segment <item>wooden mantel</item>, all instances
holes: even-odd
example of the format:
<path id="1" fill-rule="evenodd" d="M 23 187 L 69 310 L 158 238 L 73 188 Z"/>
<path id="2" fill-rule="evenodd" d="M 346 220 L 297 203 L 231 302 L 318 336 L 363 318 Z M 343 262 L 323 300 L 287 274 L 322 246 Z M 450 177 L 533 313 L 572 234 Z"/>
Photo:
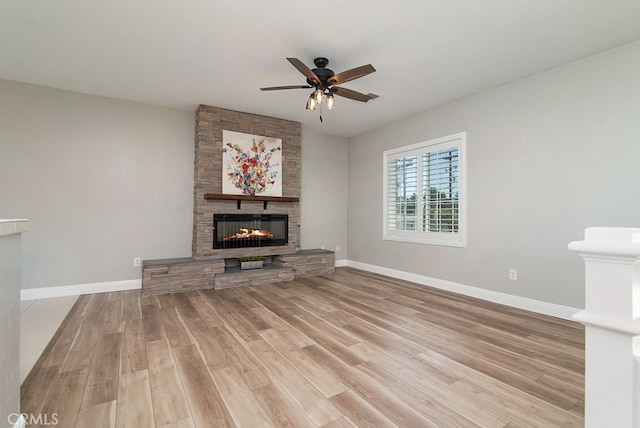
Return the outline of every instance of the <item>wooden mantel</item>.
<path id="1" fill-rule="evenodd" d="M 243 201 L 258 201 L 262 202 L 265 210 L 268 202 L 299 202 L 299 197 L 285 197 L 263 196 L 240 195 L 228 194 L 224 194 L 204 193 L 204 199 L 213 200 L 233 200 L 237 201 L 238 209 L 240 209 L 241 203 Z"/>

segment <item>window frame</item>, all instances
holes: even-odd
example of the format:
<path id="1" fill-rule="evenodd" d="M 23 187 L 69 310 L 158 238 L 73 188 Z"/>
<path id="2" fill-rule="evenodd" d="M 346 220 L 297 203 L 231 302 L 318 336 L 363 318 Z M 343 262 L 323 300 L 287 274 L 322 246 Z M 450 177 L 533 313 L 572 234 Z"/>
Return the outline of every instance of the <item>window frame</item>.
<path id="1" fill-rule="evenodd" d="M 383 240 L 457 247 L 466 247 L 466 149 L 466 132 L 458 133 L 425 141 L 384 151 L 383 156 Z M 388 228 L 389 212 L 389 184 L 388 169 L 390 161 L 416 155 L 418 162 L 417 169 L 423 168 L 421 158 L 423 154 L 444 150 L 455 146 L 458 151 L 458 174 L 457 178 L 458 190 L 458 232 L 436 232 L 416 230 L 394 230 Z M 417 184 L 418 191 L 416 197 L 416 217 L 421 218 L 423 206 L 420 202 L 422 195 L 421 183 L 418 179 Z"/>

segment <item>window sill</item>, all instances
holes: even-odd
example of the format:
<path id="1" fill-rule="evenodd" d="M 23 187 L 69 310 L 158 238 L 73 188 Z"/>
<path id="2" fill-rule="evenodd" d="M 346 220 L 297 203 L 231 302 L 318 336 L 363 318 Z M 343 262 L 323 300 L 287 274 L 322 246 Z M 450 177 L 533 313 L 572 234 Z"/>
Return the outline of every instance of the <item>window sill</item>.
<path id="1" fill-rule="evenodd" d="M 444 246 L 451 247 L 466 248 L 466 241 L 463 237 L 457 236 L 446 239 L 428 238 L 420 238 L 404 236 L 391 236 L 387 235 L 383 236 L 383 240 L 388 241 L 392 241 L 409 243 L 427 245 Z"/>

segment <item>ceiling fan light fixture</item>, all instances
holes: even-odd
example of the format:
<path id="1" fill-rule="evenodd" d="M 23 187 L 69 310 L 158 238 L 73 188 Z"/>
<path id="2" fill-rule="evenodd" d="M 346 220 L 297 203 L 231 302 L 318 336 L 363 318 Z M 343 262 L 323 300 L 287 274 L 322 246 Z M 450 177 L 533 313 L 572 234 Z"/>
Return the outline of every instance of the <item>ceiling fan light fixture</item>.
<path id="1" fill-rule="evenodd" d="M 306 109 L 311 110 L 315 110 L 316 104 L 315 98 L 314 95 L 316 93 L 312 93 L 308 99 L 307 101 L 306 108 Z"/>
<path id="2" fill-rule="evenodd" d="M 329 93 L 326 98 L 326 104 L 328 109 L 331 110 L 334 108 L 334 95 L 331 93 Z"/>
<path id="3" fill-rule="evenodd" d="M 322 102 L 323 92 L 321 89 L 316 89 L 316 90 L 313 95 L 314 98 L 316 103 L 319 104 Z"/>

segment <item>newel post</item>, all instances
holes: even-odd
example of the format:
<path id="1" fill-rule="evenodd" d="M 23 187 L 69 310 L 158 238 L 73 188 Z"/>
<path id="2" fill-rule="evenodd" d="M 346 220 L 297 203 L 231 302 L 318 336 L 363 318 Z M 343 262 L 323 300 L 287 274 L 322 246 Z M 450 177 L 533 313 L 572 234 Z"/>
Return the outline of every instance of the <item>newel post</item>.
<path id="1" fill-rule="evenodd" d="M 569 243 L 569 249 L 578 252 L 585 261 L 585 310 L 576 314 L 573 318 L 586 325 L 585 411 L 585 428 L 613 427 L 622 428 L 640 428 L 640 341 L 640 255 L 640 228 L 610 228 L 598 227 L 585 229 L 585 240 Z"/>

